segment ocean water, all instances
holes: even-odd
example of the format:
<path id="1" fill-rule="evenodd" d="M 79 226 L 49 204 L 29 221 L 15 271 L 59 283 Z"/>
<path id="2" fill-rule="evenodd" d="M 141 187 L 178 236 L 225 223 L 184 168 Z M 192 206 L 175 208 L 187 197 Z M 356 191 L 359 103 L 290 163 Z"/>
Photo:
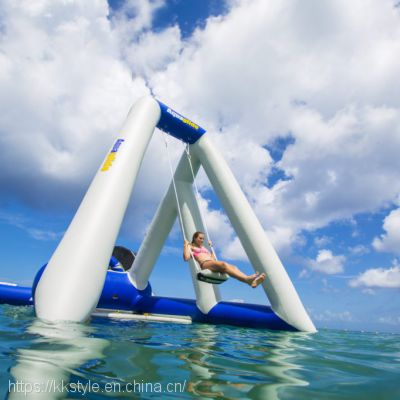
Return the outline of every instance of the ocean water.
<path id="1" fill-rule="evenodd" d="M 90 324 L 67 324 L 49 325 L 35 319 L 32 308 L 0 306 L 0 386 L 3 398 L 38 398 L 42 399 L 73 398 L 108 399 L 112 398 L 163 399 L 188 399 L 192 398 L 213 399 L 356 399 L 369 400 L 400 399 L 400 334 L 321 330 L 316 334 L 279 332 L 224 326 L 197 324 L 188 325 L 126 321 L 114 321 L 98 318 L 92 320 Z"/>

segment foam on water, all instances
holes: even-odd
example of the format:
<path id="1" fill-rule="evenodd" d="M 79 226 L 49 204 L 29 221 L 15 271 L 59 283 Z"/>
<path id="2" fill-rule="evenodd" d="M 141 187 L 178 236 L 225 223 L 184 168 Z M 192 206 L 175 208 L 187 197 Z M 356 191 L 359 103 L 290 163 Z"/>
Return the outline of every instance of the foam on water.
<path id="1" fill-rule="evenodd" d="M 277 332 L 233 327 L 196 324 L 188 325 L 95 319 L 89 324 L 46 324 L 34 318 L 33 308 L 0 306 L 0 387 L 6 397 L 11 383 L 19 382 L 47 386 L 48 393 L 35 393 L 35 398 L 82 398 L 82 391 L 86 383 L 85 398 L 100 399 L 119 398 L 163 398 L 296 399 L 400 399 L 400 335 L 396 334 L 322 330 L 315 334 Z M 75 383 L 75 389 L 80 388 L 81 392 L 57 393 L 57 383 Z M 14 391 L 9 398 L 22 398 L 19 394 Z M 122 392 L 135 389 L 136 394 Z M 104 393 L 111 387 L 112 392 Z M 101 392 L 93 392 L 98 387 Z"/>

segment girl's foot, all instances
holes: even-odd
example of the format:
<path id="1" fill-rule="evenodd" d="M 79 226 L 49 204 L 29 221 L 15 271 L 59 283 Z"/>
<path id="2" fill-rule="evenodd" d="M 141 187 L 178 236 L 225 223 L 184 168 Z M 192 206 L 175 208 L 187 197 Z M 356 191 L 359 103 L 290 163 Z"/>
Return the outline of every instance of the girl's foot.
<path id="1" fill-rule="evenodd" d="M 254 280 L 258 277 L 260 273 L 257 270 L 256 273 L 253 274 L 248 276 L 247 277 L 245 282 L 249 285 L 251 286 Z"/>
<path id="2" fill-rule="evenodd" d="M 251 286 L 253 288 L 255 288 L 264 281 L 266 277 L 265 273 L 263 273 L 259 275 L 252 281 Z"/>

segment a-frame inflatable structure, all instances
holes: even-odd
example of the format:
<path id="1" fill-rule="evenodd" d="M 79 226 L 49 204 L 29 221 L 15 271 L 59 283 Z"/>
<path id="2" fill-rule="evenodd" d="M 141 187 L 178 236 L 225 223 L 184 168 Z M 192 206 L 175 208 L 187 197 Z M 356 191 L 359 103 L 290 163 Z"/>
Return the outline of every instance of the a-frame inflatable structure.
<path id="1" fill-rule="evenodd" d="M 34 300 L 37 316 L 50 321 L 61 320 L 86 321 L 97 306 L 112 310 L 120 309 L 138 313 L 151 313 L 187 316 L 196 321 L 315 332 L 315 328 L 278 256 L 226 162 L 201 127 L 149 96 L 141 99 L 132 107 L 120 133 L 99 169 L 70 225 L 46 267 L 37 278 L 34 290 Z M 152 296 L 149 282 L 149 278 L 166 239 L 177 217 L 177 205 L 174 198 L 172 182 L 157 211 L 139 250 L 133 265 L 127 273 L 109 272 L 107 268 L 138 172 L 147 147 L 156 127 L 189 144 L 194 175 L 190 170 L 187 157 L 182 156 L 174 175 L 185 231 L 191 234 L 197 230 L 203 230 L 201 217 L 192 186 L 194 176 L 202 165 L 254 269 L 266 274 L 267 278 L 262 285 L 272 307 L 267 306 L 221 302 L 218 286 L 198 281 L 194 262 L 190 261 L 196 300 L 175 299 Z"/>

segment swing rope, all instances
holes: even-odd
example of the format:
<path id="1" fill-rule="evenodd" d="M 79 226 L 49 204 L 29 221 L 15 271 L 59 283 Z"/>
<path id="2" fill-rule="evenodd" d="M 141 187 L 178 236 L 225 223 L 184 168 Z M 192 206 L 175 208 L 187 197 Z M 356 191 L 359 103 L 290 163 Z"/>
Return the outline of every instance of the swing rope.
<path id="1" fill-rule="evenodd" d="M 167 156 L 174 190 L 175 197 L 179 219 L 179 221 L 182 233 L 184 240 L 188 241 L 187 238 L 184 227 L 183 220 L 179 198 L 176 185 L 175 178 L 172 165 L 169 149 L 168 142 L 167 134 L 163 131 L 164 140 L 167 151 Z M 194 257 L 192 251 L 191 247 L 189 246 L 190 255 L 194 262 L 195 268 L 196 266 L 197 273 L 201 273 L 202 271 L 200 267 Z"/>
<path id="2" fill-rule="evenodd" d="M 183 236 L 184 239 L 187 240 L 187 236 L 186 236 L 184 228 L 183 221 L 180 204 L 176 186 L 174 173 L 173 170 L 170 154 L 168 145 L 167 134 L 163 131 L 164 140 L 167 151 L 167 156 L 169 164 L 170 173 L 171 173 L 174 192 L 176 201 L 180 225 Z"/>
<path id="3" fill-rule="evenodd" d="M 186 144 L 184 147 L 185 151 L 189 164 L 193 180 L 193 184 L 195 189 L 196 198 L 199 205 L 200 216 L 201 218 L 202 224 L 204 228 L 206 237 L 209 245 L 211 249 L 212 253 L 216 260 L 217 260 L 217 258 L 215 250 L 213 246 L 213 242 L 211 240 L 205 218 L 200 205 L 201 199 L 197 184 L 196 183 L 196 178 L 195 176 L 191 159 L 189 144 Z"/>
<path id="4" fill-rule="evenodd" d="M 189 247 L 189 251 L 194 263 L 195 267 L 197 271 L 197 279 L 204 282 L 214 284 L 218 284 L 222 283 L 228 279 L 228 275 L 219 273 L 213 272 L 209 270 L 202 270 L 196 259 L 195 259 L 190 246 Z M 178 213 L 180 225 L 184 240 L 188 241 L 185 232 L 181 208 L 172 165 L 169 149 L 167 135 L 163 131 L 165 145 L 167 150 L 167 154 L 170 172 L 171 174 L 173 186 Z M 208 238 L 210 247 L 215 258 L 216 259 L 214 248 L 212 247 L 212 243 L 209 239 L 208 230 L 200 208 L 199 206 L 200 212 L 200 216 L 205 230 Z M 192 164 L 190 158 L 190 154 L 191 153 L 187 152 L 188 159 L 193 178 L 193 181 L 196 189 L 197 197 L 200 198 L 199 192 L 197 186 L 195 182 L 195 177 Z"/>

